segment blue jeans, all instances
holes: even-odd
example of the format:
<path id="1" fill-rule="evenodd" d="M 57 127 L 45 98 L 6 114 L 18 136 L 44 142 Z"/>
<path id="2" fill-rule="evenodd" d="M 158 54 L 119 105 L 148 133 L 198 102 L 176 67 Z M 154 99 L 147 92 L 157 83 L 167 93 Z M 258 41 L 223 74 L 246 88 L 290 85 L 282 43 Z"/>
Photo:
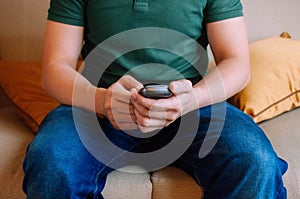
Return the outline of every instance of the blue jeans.
<path id="1" fill-rule="evenodd" d="M 287 169 L 287 163 L 281 159 L 277 157 L 269 141 L 261 129 L 246 115 L 236 108 L 226 103 L 226 116 L 223 120 L 224 125 L 217 142 L 209 153 L 204 158 L 199 158 L 199 151 L 210 125 L 219 122 L 223 118 L 211 118 L 211 106 L 199 109 L 199 124 L 197 133 L 192 143 L 184 153 L 171 164 L 182 169 L 192 176 L 205 190 L 205 198 L 224 198 L 259 199 L 266 198 L 271 199 L 276 198 L 281 199 L 286 198 L 286 190 L 282 181 L 282 176 Z M 72 107 L 62 105 L 48 114 L 44 120 L 37 135 L 28 147 L 24 163 L 24 169 L 25 175 L 23 183 L 23 189 L 29 199 L 96 198 L 103 198 L 101 192 L 105 185 L 107 175 L 114 169 L 102 163 L 92 155 L 84 146 L 78 135 L 72 114 Z M 178 121 L 163 129 L 163 133 L 159 133 L 150 138 L 140 138 L 129 135 L 119 130 L 114 129 L 108 121 L 99 119 L 102 127 L 111 141 L 125 150 L 139 152 L 154 151 L 168 143 L 174 138 Z M 90 127 L 84 126 L 87 131 Z"/>

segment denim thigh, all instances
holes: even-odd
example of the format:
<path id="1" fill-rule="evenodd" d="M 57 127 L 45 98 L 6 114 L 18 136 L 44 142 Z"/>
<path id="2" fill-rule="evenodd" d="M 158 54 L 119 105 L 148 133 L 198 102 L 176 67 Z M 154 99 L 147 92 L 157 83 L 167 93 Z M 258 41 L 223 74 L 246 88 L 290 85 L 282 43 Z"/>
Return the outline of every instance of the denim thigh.
<path id="1" fill-rule="evenodd" d="M 212 115 L 212 107 L 206 107 L 199 110 L 199 126 L 197 134 L 192 144 L 189 148 L 174 164 L 187 172 L 196 179 L 196 181 L 205 189 L 205 198 L 239 198 L 243 199 L 280 198 L 286 198 L 286 191 L 283 185 L 282 178 L 283 173 L 287 170 L 287 163 L 278 157 L 274 151 L 269 140 L 264 133 L 250 117 L 228 103 L 223 102 L 215 105 L 215 108 L 225 106 L 226 114 L 219 114 L 226 117 L 218 117 L 218 114 Z M 218 140 L 214 146 L 205 157 L 199 157 L 200 147 L 211 140 Z"/>
<path id="2" fill-rule="evenodd" d="M 87 150 L 79 136 L 76 127 L 83 125 L 79 120 L 75 127 L 73 115 L 74 108 L 62 105 L 49 113 L 42 123 L 38 133 L 28 147 L 25 159 L 23 166 L 25 174 L 23 185 L 23 189 L 28 198 L 41 198 L 45 199 L 50 198 L 102 198 L 101 192 L 104 187 L 107 175 L 114 169 L 100 162 Z M 116 141 L 123 140 L 117 144 L 129 150 L 134 146 L 138 144 L 135 139 L 119 131 L 116 130 L 111 133 Z M 85 127 L 88 132 L 89 127 Z M 119 161 L 116 157 L 115 161 Z"/>

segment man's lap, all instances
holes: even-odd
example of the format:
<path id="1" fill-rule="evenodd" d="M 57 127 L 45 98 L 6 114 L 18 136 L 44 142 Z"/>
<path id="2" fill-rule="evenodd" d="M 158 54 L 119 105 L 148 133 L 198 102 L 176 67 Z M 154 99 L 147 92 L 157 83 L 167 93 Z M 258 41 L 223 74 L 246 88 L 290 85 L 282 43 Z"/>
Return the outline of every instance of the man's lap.
<path id="1" fill-rule="evenodd" d="M 199 110 L 198 113 L 199 125 L 191 146 L 188 146 L 188 150 L 179 158 L 174 160 L 174 165 L 179 166 L 194 177 L 197 178 L 197 182 L 202 185 L 210 186 L 212 177 L 220 165 L 227 161 L 230 161 L 239 154 L 252 156 L 258 153 L 269 154 L 275 154 L 268 140 L 260 128 L 246 115 L 234 107 L 226 103 L 221 103 L 214 107 L 206 107 Z M 61 106 L 48 114 L 41 125 L 39 133 L 30 145 L 28 153 L 34 148 L 38 148 L 38 153 L 46 154 L 43 161 L 49 161 L 45 164 L 61 164 L 69 170 L 73 168 L 74 172 L 79 170 L 88 164 L 95 165 L 94 169 L 98 170 L 98 178 L 102 166 L 104 172 L 100 175 L 107 175 L 112 169 L 101 163 L 87 150 L 80 137 L 77 130 L 78 124 L 75 125 L 74 120 L 72 107 L 66 106 Z M 133 152 L 142 153 L 154 151 L 163 147 L 173 140 L 181 120 L 179 120 L 151 138 L 139 138 L 133 137 L 121 131 L 114 129 L 107 120 L 99 119 L 104 131 L 111 141 L 115 143 L 124 150 L 129 150 Z M 207 156 L 199 158 L 200 147 L 206 142 L 211 142 Z M 262 162 L 269 161 L 267 157 L 260 155 L 259 158 L 266 157 Z M 226 113 L 218 114 L 218 107 Z M 48 153 L 58 157 L 47 158 Z M 96 173 L 91 165 L 89 172 Z M 29 155 L 28 154 L 26 158 L 37 158 Z M 196 176 L 195 173 L 202 173 Z M 76 123 L 81 123 L 77 119 Z M 192 139 L 188 135 L 187 139 Z M 79 171 L 76 176 L 81 174 Z M 88 130 L 89 126 L 84 128 Z M 199 178 L 200 175 L 204 177 Z M 118 161 L 116 157 L 115 161 Z M 129 159 L 128 163 L 131 163 Z"/>

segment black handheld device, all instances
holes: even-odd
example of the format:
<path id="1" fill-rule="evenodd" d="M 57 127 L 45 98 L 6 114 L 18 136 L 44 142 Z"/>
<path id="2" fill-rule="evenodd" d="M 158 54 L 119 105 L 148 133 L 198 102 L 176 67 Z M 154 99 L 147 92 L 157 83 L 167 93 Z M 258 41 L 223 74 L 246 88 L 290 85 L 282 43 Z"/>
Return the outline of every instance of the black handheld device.
<path id="1" fill-rule="evenodd" d="M 158 99 L 171 97 L 173 95 L 168 86 L 169 85 L 157 84 L 145 84 L 143 88 L 141 90 L 140 88 L 139 94 L 147 98 Z"/>

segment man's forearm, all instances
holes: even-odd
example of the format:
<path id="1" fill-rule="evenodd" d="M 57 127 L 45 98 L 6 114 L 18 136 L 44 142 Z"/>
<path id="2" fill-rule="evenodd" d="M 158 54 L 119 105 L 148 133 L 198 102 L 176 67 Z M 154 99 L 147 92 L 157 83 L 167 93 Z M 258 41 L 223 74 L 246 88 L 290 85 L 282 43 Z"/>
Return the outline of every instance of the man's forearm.
<path id="1" fill-rule="evenodd" d="M 250 74 L 248 64 L 249 66 L 248 60 L 244 61 L 236 58 L 227 59 L 221 62 L 200 81 L 194 86 L 195 94 L 198 100 L 199 107 L 203 107 L 212 104 L 225 100 L 232 96 L 244 88 L 248 83 L 250 78 Z"/>
<path id="2" fill-rule="evenodd" d="M 57 100 L 61 103 L 74 106 L 83 108 L 87 110 L 94 111 L 101 115 L 105 114 L 104 113 L 102 100 L 104 100 L 105 93 L 105 89 L 98 88 L 90 84 L 90 82 L 86 79 L 79 73 L 75 71 L 72 67 L 67 66 L 62 63 L 50 63 L 43 72 L 42 79 L 42 84 L 46 92 L 52 97 Z"/>

